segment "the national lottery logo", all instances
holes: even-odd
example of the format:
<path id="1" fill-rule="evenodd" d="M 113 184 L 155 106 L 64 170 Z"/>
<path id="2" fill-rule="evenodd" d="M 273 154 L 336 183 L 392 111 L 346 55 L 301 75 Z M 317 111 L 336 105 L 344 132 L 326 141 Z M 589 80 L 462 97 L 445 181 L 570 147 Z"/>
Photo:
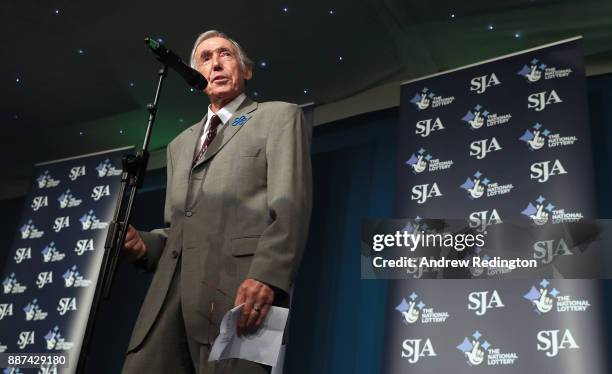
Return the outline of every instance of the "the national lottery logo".
<path id="1" fill-rule="evenodd" d="M 46 342 L 46 346 L 47 350 L 68 350 L 72 348 L 73 344 L 72 342 L 68 342 L 63 338 L 57 325 L 49 331 L 44 337 Z"/>
<path id="2" fill-rule="evenodd" d="M 569 295 L 562 295 L 559 290 L 551 285 L 549 281 L 544 279 L 537 285 L 533 285 L 527 293 L 523 297 L 530 302 L 533 307 L 534 312 L 540 315 L 545 314 L 554 310 L 559 313 L 568 312 L 585 312 L 591 305 L 589 300 L 585 299 L 576 299 Z"/>
<path id="3" fill-rule="evenodd" d="M 82 176 L 86 175 L 86 167 L 83 165 L 79 166 L 76 166 L 71 168 L 69 174 L 69 178 L 72 182 L 73 181 Z"/>
<path id="4" fill-rule="evenodd" d="M 16 264 L 19 264 L 26 260 L 30 260 L 32 258 L 31 251 L 31 247 L 25 247 L 21 248 L 17 248 L 16 251 L 15 256 L 13 257 Z"/>
<path id="5" fill-rule="evenodd" d="M 7 276 L 3 282 L 3 290 L 4 294 L 19 294 L 24 292 L 27 288 L 26 286 L 22 285 L 17 281 L 15 273 L 13 271 L 8 277 Z"/>
<path id="6" fill-rule="evenodd" d="M 413 186 L 412 191 L 411 200 L 415 201 L 419 204 L 425 203 L 428 199 L 435 198 L 443 196 L 441 191 L 436 182 L 432 184 L 427 184 L 417 185 Z"/>
<path id="7" fill-rule="evenodd" d="M 43 207 L 49 206 L 48 205 L 48 196 L 35 196 L 33 200 L 31 205 L 29 206 L 31 207 L 33 211 L 37 211 Z"/>
<path id="8" fill-rule="evenodd" d="M 559 78 L 563 78 L 568 76 L 572 73 L 572 69 L 558 69 L 554 67 L 549 67 L 545 64 L 536 58 L 534 58 L 530 63 L 523 65 L 522 69 L 516 73 L 526 78 L 528 82 L 533 83 L 538 81 L 543 78 L 546 80 Z"/>
<path id="9" fill-rule="evenodd" d="M 82 230 L 83 230 L 105 229 L 106 228 L 108 224 L 107 222 L 103 222 L 98 219 L 97 218 L 93 210 L 90 210 L 90 211 L 83 215 L 80 219 L 80 221 L 82 225 Z"/>
<path id="10" fill-rule="evenodd" d="M 42 253 L 43 257 L 43 261 L 46 263 L 51 262 L 55 262 L 63 260 L 65 258 L 65 254 L 59 251 L 56 247 L 55 242 L 52 241 L 51 243 L 44 247 L 41 253 Z"/>
<path id="11" fill-rule="evenodd" d="M 528 95 L 528 109 L 532 109 L 538 112 L 543 110 L 550 105 L 562 103 L 563 101 L 557 92 L 553 88 L 550 92 L 546 91 L 539 92 Z"/>
<path id="12" fill-rule="evenodd" d="M 395 308 L 401 315 L 402 322 L 406 324 L 412 324 L 420 321 L 422 324 L 435 323 L 444 323 L 450 316 L 448 312 L 443 312 L 435 311 L 432 307 L 428 307 L 419 297 L 414 291 L 408 298 L 409 302 L 404 298 L 399 305 Z"/>
<path id="13" fill-rule="evenodd" d="M 23 373 L 19 367 L 13 367 L 9 366 L 3 370 L 3 374 L 21 374 Z"/>
<path id="14" fill-rule="evenodd" d="M 498 78 L 495 73 L 491 73 L 493 74 L 475 77 L 471 79 L 470 84 L 470 91 L 480 94 L 484 93 L 487 89 L 494 86 L 501 85 L 501 81 Z"/>
<path id="15" fill-rule="evenodd" d="M 75 250 L 74 248 L 74 250 L 78 256 L 82 256 L 85 252 L 89 251 L 93 251 L 95 250 L 94 241 L 93 239 L 81 239 L 76 242 Z"/>
<path id="16" fill-rule="evenodd" d="M 11 303 L 3 303 L 1 304 L 0 305 L 0 321 L 3 320 L 3 319 L 14 315 L 13 312 L 13 304 Z"/>
<path id="17" fill-rule="evenodd" d="M 42 237 L 44 235 L 44 231 L 38 230 L 31 219 L 30 219 L 20 228 L 21 236 L 22 239 L 34 239 Z"/>
<path id="18" fill-rule="evenodd" d="M 466 115 L 460 119 L 468 124 L 472 130 L 476 130 L 482 128 L 483 126 L 490 127 L 497 125 L 502 124 L 508 123 L 512 117 L 512 114 L 507 114 L 499 115 L 496 113 L 492 113 L 486 110 L 480 105 L 476 105 L 473 109 L 467 112 Z"/>
<path id="19" fill-rule="evenodd" d="M 540 226 L 552 221 L 553 224 L 574 222 L 578 222 L 583 218 L 583 214 L 579 212 L 566 212 L 565 209 L 557 209 L 555 205 L 547 201 L 545 197 L 539 196 L 534 202 L 530 202 L 526 208 L 521 213 L 531 219 L 534 224 Z"/>
<path id="20" fill-rule="evenodd" d="M 64 283 L 65 287 L 87 287 L 91 285 L 91 280 L 85 279 L 80 273 L 76 265 L 74 265 L 63 274 Z"/>
<path id="21" fill-rule="evenodd" d="M 102 185 L 98 186 L 95 186 L 92 191 L 91 197 L 92 197 L 94 201 L 99 201 L 102 197 L 106 196 L 110 196 L 110 190 L 109 185 Z"/>
<path id="22" fill-rule="evenodd" d="M 123 170 L 117 169 L 112 165 L 110 159 L 106 159 L 97 166 L 96 168 L 99 177 L 104 177 L 121 175 L 122 171 Z"/>
<path id="23" fill-rule="evenodd" d="M 60 232 L 62 229 L 70 227 L 70 222 L 69 216 L 63 216 L 55 218 L 54 222 L 53 229 L 56 233 Z"/>
<path id="24" fill-rule="evenodd" d="M 19 349 L 25 349 L 28 345 L 32 345 L 35 344 L 35 331 L 21 331 L 18 335 L 17 345 Z"/>
<path id="25" fill-rule="evenodd" d="M 75 296 L 70 298 L 63 298 L 59 299 L 59 300 L 57 308 L 58 313 L 63 316 L 64 315 L 69 311 L 76 311 L 77 309 L 77 305 Z"/>
<path id="26" fill-rule="evenodd" d="M 9 346 L 2 344 L 0 341 L 0 353 L 2 353 L 7 352 L 5 351 L 9 348 L 7 347 Z"/>
<path id="27" fill-rule="evenodd" d="M 79 206 L 82 202 L 82 200 L 77 198 L 73 196 L 70 189 L 67 189 L 63 194 L 58 197 L 58 201 L 60 205 L 60 208 L 67 208 Z"/>
<path id="28" fill-rule="evenodd" d="M 48 313 L 43 311 L 38 304 L 38 300 L 34 298 L 31 302 L 26 305 L 23 309 L 25 313 L 25 321 L 32 321 L 43 320 L 47 317 Z"/>
<path id="29" fill-rule="evenodd" d="M 542 330 L 537 333 L 537 351 L 543 351 L 547 357 L 554 357 L 558 355 L 560 351 L 570 349 L 579 349 L 580 347 L 577 343 L 573 335 L 569 329 L 563 330 Z"/>
<path id="30" fill-rule="evenodd" d="M 473 176 L 466 178 L 466 181 L 459 187 L 466 191 L 470 199 L 478 199 L 484 196 L 488 197 L 509 194 L 514 186 L 511 184 L 501 184 L 492 181 L 483 175 L 481 172 L 477 171 Z"/>
<path id="31" fill-rule="evenodd" d="M 39 189 L 56 187 L 56 186 L 60 184 L 60 181 L 53 178 L 50 174 L 48 170 L 46 170 L 36 179 L 37 183 Z"/>
<path id="32" fill-rule="evenodd" d="M 415 94 L 415 96 L 409 101 L 416 106 L 418 110 L 424 110 L 430 108 L 434 108 L 451 104 L 455 99 L 453 96 L 449 97 L 443 97 L 436 94 L 425 87 L 420 92 Z"/>
<path id="33" fill-rule="evenodd" d="M 540 123 L 536 123 L 529 128 L 525 132 L 519 139 L 527 144 L 530 150 L 534 151 L 539 150 L 545 147 L 552 148 L 563 146 L 571 146 L 579 139 L 575 136 L 562 136 L 557 133 L 551 133 L 551 131 L 545 128 Z"/>
<path id="34" fill-rule="evenodd" d="M 478 331 L 476 331 L 469 336 L 464 337 L 463 342 L 456 347 L 460 352 L 462 352 L 466 361 L 469 366 L 479 366 L 483 364 L 490 366 L 513 365 L 518 358 L 518 354 L 515 352 L 502 352 L 500 348 L 494 348 L 484 336 Z"/>
<path id="35" fill-rule="evenodd" d="M 51 271 L 43 271 L 45 272 L 40 272 L 37 276 L 36 284 L 39 289 L 43 288 L 45 285 L 53 283 L 53 272 Z"/>
<path id="36" fill-rule="evenodd" d="M 455 163 L 451 160 L 440 160 L 439 158 L 435 158 L 423 148 L 420 148 L 417 152 L 413 153 L 409 159 L 405 163 L 412 168 L 413 173 L 417 174 L 426 171 L 430 172 L 449 169 Z"/>

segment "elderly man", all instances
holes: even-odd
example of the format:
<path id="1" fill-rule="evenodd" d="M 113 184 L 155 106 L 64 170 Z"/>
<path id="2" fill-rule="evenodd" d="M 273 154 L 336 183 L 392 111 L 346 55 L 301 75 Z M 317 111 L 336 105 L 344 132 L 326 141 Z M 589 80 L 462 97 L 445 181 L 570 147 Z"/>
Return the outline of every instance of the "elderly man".
<path id="1" fill-rule="evenodd" d="M 156 272 L 132 333 L 123 373 L 268 373 L 271 367 L 248 361 L 233 359 L 208 363 L 210 347 L 219 333 L 219 324 L 225 312 L 237 305 L 244 304 L 237 328 L 240 334 L 248 334 L 258 330 L 271 305 L 288 306 L 290 290 L 305 244 L 311 208 L 311 173 L 308 132 L 300 108 L 293 104 L 278 102 L 256 103 L 245 96 L 245 82 L 253 77 L 252 63 L 238 44 L 224 34 L 215 30 L 202 33 L 195 41 L 190 63 L 209 81 L 205 92 L 211 101 L 207 113 L 201 121 L 178 135 L 167 147 L 167 188 L 164 214 L 167 228 L 144 233 L 129 227 L 124 251 L 137 265 Z"/>

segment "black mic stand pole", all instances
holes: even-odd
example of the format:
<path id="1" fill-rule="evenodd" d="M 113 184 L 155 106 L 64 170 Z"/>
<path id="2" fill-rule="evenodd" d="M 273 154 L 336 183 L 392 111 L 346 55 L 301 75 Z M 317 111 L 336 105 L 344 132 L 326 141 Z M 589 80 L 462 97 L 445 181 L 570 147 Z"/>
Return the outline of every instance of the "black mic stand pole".
<path id="1" fill-rule="evenodd" d="M 109 299 L 121 250 L 124 243 L 130 219 L 135 195 L 142 185 L 148 162 L 149 156 L 148 149 L 153 126 L 156 116 L 163 81 L 167 74 L 168 67 L 165 63 L 158 71 L 158 83 L 153 103 L 147 105 L 149 117 L 142 150 L 135 155 L 131 154 L 124 157 L 121 185 L 112 221 L 109 223 L 101 269 L 97 281 L 91 308 L 80 352 L 76 370 L 76 374 L 84 374 L 96 320 L 98 315 L 102 298 Z M 127 205 L 125 200 L 126 190 L 128 192 Z"/>

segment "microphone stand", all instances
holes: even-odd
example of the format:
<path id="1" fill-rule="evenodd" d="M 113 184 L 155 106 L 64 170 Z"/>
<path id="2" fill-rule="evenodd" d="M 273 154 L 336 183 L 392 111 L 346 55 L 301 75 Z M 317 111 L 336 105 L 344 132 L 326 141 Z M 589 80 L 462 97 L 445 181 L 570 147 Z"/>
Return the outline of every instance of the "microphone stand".
<path id="1" fill-rule="evenodd" d="M 147 127 L 142 148 L 136 155 L 131 154 L 124 157 L 122 161 L 123 169 L 121 179 L 121 185 L 112 221 L 110 222 L 105 243 L 102 264 L 96 285 L 90 312 L 80 352 L 76 370 L 76 374 L 84 374 L 96 320 L 98 315 L 102 298 L 109 299 L 121 250 L 124 243 L 131 215 L 135 195 L 142 185 L 148 162 L 149 154 L 148 150 L 153 126 L 156 117 L 159 99 L 164 79 L 167 75 L 168 65 L 164 64 L 158 71 L 158 83 L 153 103 L 146 105 L 149 114 Z M 126 202 L 126 191 L 128 197 Z"/>

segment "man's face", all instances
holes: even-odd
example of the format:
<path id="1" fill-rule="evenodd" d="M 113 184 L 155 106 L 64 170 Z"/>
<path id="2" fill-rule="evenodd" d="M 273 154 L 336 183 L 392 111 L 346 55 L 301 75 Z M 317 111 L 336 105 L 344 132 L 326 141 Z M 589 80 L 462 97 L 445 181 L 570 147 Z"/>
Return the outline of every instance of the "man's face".
<path id="1" fill-rule="evenodd" d="M 239 59 L 238 52 L 235 47 L 229 40 L 219 37 L 212 37 L 201 42 L 196 48 L 195 59 L 196 69 L 208 80 L 208 85 L 205 92 L 212 101 L 223 101 L 230 100 L 237 96 L 245 90 L 245 80 L 250 80 L 252 76 L 252 69 L 248 66 L 243 70 Z"/>

